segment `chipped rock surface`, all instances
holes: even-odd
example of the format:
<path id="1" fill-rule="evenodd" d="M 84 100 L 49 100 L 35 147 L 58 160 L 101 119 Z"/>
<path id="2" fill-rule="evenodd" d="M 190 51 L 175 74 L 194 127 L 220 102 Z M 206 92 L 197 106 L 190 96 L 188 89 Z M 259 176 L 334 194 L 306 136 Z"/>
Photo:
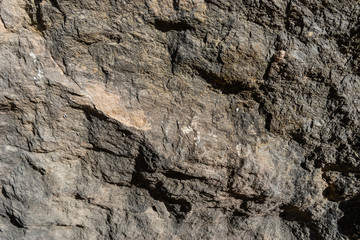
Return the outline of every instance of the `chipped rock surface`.
<path id="1" fill-rule="evenodd" d="M 0 0 L 0 239 L 256 239 L 360 239 L 360 47 L 360 1 L 244 0 L 107 0 L 103 1 L 79 0 L 70 1 L 50 0 Z"/>

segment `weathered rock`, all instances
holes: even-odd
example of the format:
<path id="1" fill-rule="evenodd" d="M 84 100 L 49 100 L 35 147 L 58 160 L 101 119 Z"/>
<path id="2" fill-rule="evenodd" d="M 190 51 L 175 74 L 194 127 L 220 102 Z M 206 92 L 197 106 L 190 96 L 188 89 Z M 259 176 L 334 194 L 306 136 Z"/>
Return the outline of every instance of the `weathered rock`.
<path id="1" fill-rule="evenodd" d="M 0 239 L 356 239 L 360 238 L 360 133 L 359 114 L 360 110 L 359 25 L 360 6 L 358 1 L 291 1 L 179 0 L 169 1 L 159 0 L 113 1 L 1 0 L 0 5 L 0 175 L 2 190 L 0 197 Z"/>

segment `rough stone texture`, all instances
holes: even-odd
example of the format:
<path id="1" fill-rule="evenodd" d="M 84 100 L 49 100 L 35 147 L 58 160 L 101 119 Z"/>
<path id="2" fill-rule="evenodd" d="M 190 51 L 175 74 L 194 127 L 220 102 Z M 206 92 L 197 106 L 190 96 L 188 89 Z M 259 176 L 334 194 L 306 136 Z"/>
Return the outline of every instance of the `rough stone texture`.
<path id="1" fill-rule="evenodd" d="M 0 0 L 0 178 L 1 183 L 0 206 L 0 239 L 325 239 L 360 239 L 360 18 L 360 1 L 252 0 L 76 0 L 72 1 L 50 0 Z"/>

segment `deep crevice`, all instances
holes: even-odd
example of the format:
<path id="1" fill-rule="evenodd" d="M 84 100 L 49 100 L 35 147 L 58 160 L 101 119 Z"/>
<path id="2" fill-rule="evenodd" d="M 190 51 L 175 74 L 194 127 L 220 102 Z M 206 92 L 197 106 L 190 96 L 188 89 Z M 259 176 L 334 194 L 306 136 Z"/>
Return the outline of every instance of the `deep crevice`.
<path id="1" fill-rule="evenodd" d="M 279 215 L 280 217 L 286 221 L 295 222 L 300 223 L 303 228 L 307 227 L 309 229 L 310 239 L 314 239 L 325 240 L 325 239 L 319 230 L 319 228 L 316 223 L 316 222 L 312 220 L 312 215 L 310 212 L 306 212 L 300 209 L 299 207 L 295 206 L 287 205 L 280 208 L 283 210 Z"/>
<path id="2" fill-rule="evenodd" d="M 7 215 L 9 219 L 11 224 L 16 227 L 19 228 L 25 228 L 25 227 L 21 221 L 21 220 L 17 218 L 17 217 L 12 214 L 11 214 L 8 212 L 6 212 L 6 216 Z"/>
<path id="3" fill-rule="evenodd" d="M 83 197 L 78 193 L 76 193 L 74 196 L 75 199 L 78 200 L 84 200 L 87 199 Z"/>
<path id="4" fill-rule="evenodd" d="M 26 160 L 30 167 L 34 170 L 40 173 L 42 176 L 46 174 L 46 170 L 33 164 L 29 157 L 26 157 Z"/>
<path id="5" fill-rule="evenodd" d="M 344 163 L 338 163 L 336 164 L 326 164 L 323 168 L 322 170 L 325 172 L 326 171 L 335 171 L 343 173 L 360 173 L 360 167 L 356 167 L 352 165 Z"/>
<path id="6" fill-rule="evenodd" d="M 172 74 L 175 74 L 176 58 L 178 53 L 178 49 L 176 48 L 175 50 L 171 52 L 171 68 Z"/>
<path id="7" fill-rule="evenodd" d="M 264 203 L 267 197 L 263 194 L 258 195 L 254 196 L 246 196 L 248 195 L 238 193 L 232 190 L 228 190 L 227 192 L 229 195 L 230 196 L 236 199 L 239 199 L 245 201 L 249 201 L 261 204 Z"/>
<path id="8" fill-rule="evenodd" d="M 177 31 L 181 31 L 192 30 L 195 28 L 185 22 L 173 22 L 156 19 L 154 23 L 154 27 L 158 30 L 162 32 Z"/>
<path id="9" fill-rule="evenodd" d="M 4 112 L 13 111 L 17 110 L 17 108 L 15 104 L 16 103 L 11 102 L 8 104 L 0 103 L 0 112 Z"/>
<path id="10" fill-rule="evenodd" d="M 92 117 L 94 117 L 100 120 L 106 121 L 110 121 L 110 118 L 109 118 L 105 115 L 96 109 L 90 106 L 86 105 L 81 105 L 75 104 L 71 106 L 72 108 L 82 110 L 84 113 L 86 117 L 89 121 L 90 122 L 92 122 Z"/>
<path id="11" fill-rule="evenodd" d="M 2 189 L 2 193 L 5 198 L 10 198 L 10 197 L 6 191 L 3 185 Z"/>
<path id="12" fill-rule="evenodd" d="M 244 91 L 245 91 L 253 89 L 240 82 L 226 82 L 226 80 L 216 74 L 198 67 L 195 67 L 196 70 L 198 74 L 198 76 L 205 80 L 208 84 L 210 84 L 213 89 L 219 90 L 224 94 L 237 94 Z"/>
<path id="13" fill-rule="evenodd" d="M 53 6 L 57 9 L 64 15 L 65 15 L 59 4 L 57 0 L 50 0 L 50 2 L 52 5 Z"/>
<path id="14" fill-rule="evenodd" d="M 90 150 L 97 152 L 102 152 L 106 153 L 110 155 L 120 156 L 122 157 L 126 157 L 128 156 L 123 156 L 112 151 L 108 149 L 97 146 L 93 144 L 91 145 L 93 145 L 92 148 L 87 148 Z"/>
<path id="15" fill-rule="evenodd" d="M 265 129 L 270 132 L 271 128 L 271 126 L 272 118 L 273 118 L 272 114 L 266 111 L 264 111 L 265 121 Z"/>
<path id="16" fill-rule="evenodd" d="M 303 132 L 299 131 L 295 132 L 290 133 L 290 135 L 294 141 L 295 141 L 301 145 L 306 145 L 307 143 L 307 141 L 304 136 L 305 136 Z"/>
<path id="17" fill-rule="evenodd" d="M 174 10 L 178 11 L 179 9 L 179 0 L 172 0 L 173 4 L 173 6 Z"/>
<path id="18" fill-rule="evenodd" d="M 165 189 L 162 182 L 148 179 L 144 174 L 149 174 L 154 173 L 157 169 L 160 170 L 160 168 L 156 167 L 156 164 L 159 160 L 155 153 L 147 146 L 142 145 L 140 148 L 139 154 L 135 161 L 135 170 L 132 176 L 131 184 L 139 188 L 147 190 L 151 197 L 156 200 L 163 202 L 170 213 L 172 213 L 178 221 L 183 220 L 191 209 L 191 204 L 187 200 L 173 196 L 169 193 Z"/>
<path id="19" fill-rule="evenodd" d="M 149 173 L 153 173 L 158 169 L 156 165 L 159 161 L 159 159 L 156 154 L 156 153 L 152 151 L 149 147 L 145 146 L 144 145 L 146 144 L 142 143 L 145 144 L 140 146 L 140 147 L 138 156 L 135 159 L 135 169 L 137 173 L 145 172 Z"/>
<path id="20" fill-rule="evenodd" d="M 250 216 L 247 214 L 247 213 L 240 209 L 235 209 L 233 213 L 232 214 L 233 217 L 246 217 L 246 218 Z"/>
<path id="21" fill-rule="evenodd" d="M 268 80 L 270 75 L 271 67 L 272 67 L 273 59 L 275 57 L 272 57 L 268 63 L 265 71 L 263 76 L 263 80 Z"/>
<path id="22" fill-rule="evenodd" d="M 290 22 L 289 18 L 290 20 L 291 6 L 292 0 L 289 0 L 289 2 L 287 4 L 285 12 L 285 29 L 290 29 Z"/>
<path id="23" fill-rule="evenodd" d="M 164 203 L 168 211 L 174 215 L 176 219 L 180 221 L 183 220 L 191 209 L 191 203 L 184 199 L 172 197 L 163 187 L 163 182 L 158 182 L 154 185 L 151 181 L 145 178 L 142 174 L 138 172 L 134 172 L 133 177 L 131 183 L 137 187 L 147 190 L 151 197 L 156 200 L 160 201 Z"/>
<path id="24" fill-rule="evenodd" d="M 295 206 L 286 206 L 282 208 L 284 210 L 280 213 L 280 217 L 287 221 L 306 222 L 310 222 L 312 219 L 312 214 L 308 212 L 302 211 L 302 210 Z"/>
<path id="25" fill-rule="evenodd" d="M 343 211 L 344 215 L 341 219 L 338 220 L 339 230 L 339 232 L 345 235 L 351 239 L 360 239 L 360 214 L 359 216 L 360 208 L 360 198 L 358 195 L 358 197 L 342 203 L 338 207 Z"/>
<path id="26" fill-rule="evenodd" d="M 41 4 L 42 0 L 36 0 L 34 1 L 35 5 L 35 10 L 33 6 L 28 4 L 25 8 L 32 22 L 31 21 L 31 25 L 36 26 L 36 29 L 41 32 L 45 31 L 46 30 L 46 26 L 44 21 L 43 19 L 43 15 L 41 7 Z"/>
<path id="27" fill-rule="evenodd" d="M 171 170 L 170 170 L 163 172 L 163 175 L 169 178 L 176 179 L 181 181 L 182 180 L 195 180 L 193 179 L 200 180 L 207 180 L 206 178 L 193 176 L 189 175 L 179 172 Z"/>

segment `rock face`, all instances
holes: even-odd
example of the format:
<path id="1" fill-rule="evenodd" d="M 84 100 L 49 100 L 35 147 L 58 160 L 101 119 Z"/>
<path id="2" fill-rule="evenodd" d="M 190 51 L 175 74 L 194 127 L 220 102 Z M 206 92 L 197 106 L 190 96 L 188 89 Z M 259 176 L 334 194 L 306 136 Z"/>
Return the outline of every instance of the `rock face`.
<path id="1" fill-rule="evenodd" d="M 360 18 L 360 1 L 313 0 L 264 1 L 252 0 L 79 0 L 71 1 L 49 0 L 0 0 L 0 170 L 0 239 L 302 239 L 360 239 Z"/>

